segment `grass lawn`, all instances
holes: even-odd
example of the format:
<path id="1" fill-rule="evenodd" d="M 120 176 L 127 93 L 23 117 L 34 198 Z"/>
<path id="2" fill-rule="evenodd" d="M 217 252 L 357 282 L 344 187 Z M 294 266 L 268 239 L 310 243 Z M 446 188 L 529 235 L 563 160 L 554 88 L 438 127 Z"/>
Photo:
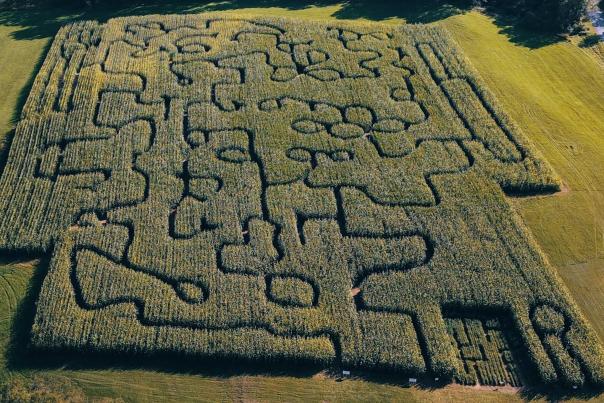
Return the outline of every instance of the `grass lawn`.
<path id="1" fill-rule="evenodd" d="M 68 21 L 89 18 L 103 20 L 117 15 L 180 12 L 222 11 L 319 19 L 343 18 L 377 20 L 389 22 L 434 22 L 448 29 L 506 110 L 547 159 L 564 181 L 567 190 L 554 196 L 515 199 L 514 203 L 544 251 L 570 289 L 573 296 L 603 341 L 604 338 L 604 172 L 601 168 L 604 164 L 604 84 L 602 67 L 595 54 L 568 42 L 553 42 L 548 38 L 531 38 L 525 33 L 502 27 L 502 23 L 476 12 L 458 13 L 449 7 L 428 5 L 396 6 L 360 2 L 359 7 L 327 1 L 316 2 L 322 6 L 302 7 L 299 2 L 241 1 L 201 4 L 185 2 L 175 6 L 141 6 L 123 10 L 103 9 L 102 13 L 80 14 L 67 10 L 34 10 L 19 13 L 0 12 L 0 54 L 11 56 L 0 59 L 0 137 L 8 138 L 46 47 L 59 26 Z M 455 400 L 478 401 L 512 401 L 523 397 L 507 393 L 456 387 L 428 390 L 402 387 L 386 383 L 351 380 L 340 382 L 321 376 L 281 376 L 247 375 L 243 373 L 221 376 L 211 372 L 198 374 L 177 374 L 148 370 L 99 369 L 80 371 L 56 368 L 44 369 L 29 368 L 15 355 L 9 366 L 5 357 L 11 337 L 23 337 L 11 325 L 11 320 L 27 293 L 27 286 L 39 282 L 45 264 L 9 255 L 0 259 L 0 383 L 8 377 L 38 374 L 57 380 L 68 379 L 93 397 L 121 397 L 128 401 L 189 400 L 283 400 L 446 401 Z M 32 301 L 26 298 L 20 309 L 18 329 L 31 319 Z"/>
<path id="2" fill-rule="evenodd" d="M 563 42 L 535 49 L 515 45 L 497 33 L 501 30 L 486 18 L 473 13 L 467 15 L 454 17 L 444 21 L 443 25 L 448 28 L 504 107 L 545 156 L 563 180 L 567 189 L 552 197 L 516 199 L 518 209 L 541 246 L 562 277 L 600 337 L 604 340 L 604 267 L 601 262 L 604 255 L 604 187 L 603 155 L 604 139 L 601 134 L 604 129 L 604 84 L 602 68 L 593 56 L 577 46 Z"/>

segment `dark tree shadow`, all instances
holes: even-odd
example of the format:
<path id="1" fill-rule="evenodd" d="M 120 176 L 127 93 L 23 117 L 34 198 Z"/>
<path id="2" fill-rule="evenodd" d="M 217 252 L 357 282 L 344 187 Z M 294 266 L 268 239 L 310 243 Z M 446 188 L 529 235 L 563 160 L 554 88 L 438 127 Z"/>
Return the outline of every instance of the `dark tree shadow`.
<path id="1" fill-rule="evenodd" d="M 8 25 L 22 27 L 12 34 L 15 39 L 28 39 L 47 38 L 53 36 L 61 25 L 78 20 L 93 19 L 102 22 L 114 17 L 132 15 L 157 14 L 179 14 L 234 10 L 245 8 L 263 8 L 278 7 L 290 10 L 303 10 L 311 7 L 340 6 L 331 16 L 340 19 L 364 19 L 374 21 L 383 21 L 398 18 L 411 23 L 427 23 L 436 21 L 472 10 L 474 1 L 470 0 L 347 0 L 343 1 L 333 0 L 313 0 L 309 1 L 291 0 L 229 0 L 218 2 L 203 0 L 164 1 L 158 0 L 134 0 L 125 2 L 118 0 L 100 0 L 99 4 L 87 7 L 81 5 L 45 6 L 0 10 L 0 25 Z M 554 43 L 563 39 L 556 34 L 536 32 L 525 27 L 520 16 L 498 14 L 493 10 L 487 10 L 501 30 L 513 43 L 532 48 L 536 48 Z"/>
<path id="2" fill-rule="evenodd" d="M 517 16 L 492 12 L 488 13 L 493 19 L 495 23 L 500 30 L 499 32 L 507 37 L 509 41 L 515 44 L 523 46 L 531 49 L 535 49 L 554 44 L 565 40 L 565 38 L 559 34 L 548 32 L 541 32 L 528 28 L 526 24 Z"/>
<path id="3" fill-rule="evenodd" d="M 102 0 L 100 5 L 85 7 L 80 5 L 62 6 L 46 6 L 0 10 L 0 24 L 23 27 L 12 35 L 17 39 L 29 39 L 46 38 L 52 36 L 60 26 L 73 21 L 87 19 L 94 19 L 102 22 L 117 16 L 172 13 L 178 14 L 233 10 L 244 8 L 260 8 L 279 7 L 291 10 L 300 10 L 315 7 L 341 5 L 340 9 L 332 15 L 340 19 L 364 19 L 378 21 L 400 18 L 412 23 L 433 22 L 471 9 L 471 0 L 401 0 L 396 2 L 385 0 L 360 0 L 356 1 L 320 0 L 305 1 L 293 0 L 230 0 L 219 2 L 213 2 L 206 0 L 185 0 L 181 1 L 139 0 L 128 1 Z"/>
<path id="4" fill-rule="evenodd" d="M 601 42 L 604 42 L 604 41 L 600 35 L 596 34 L 592 34 L 587 36 L 583 38 L 579 44 L 580 47 L 585 48 L 589 48 L 594 46 Z"/>
<path id="5" fill-rule="evenodd" d="M 424 0 L 426 1 L 416 0 L 399 1 L 395 2 L 380 0 L 347 1 L 342 8 L 334 13 L 334 17 L 341 19 L 358 19 L 360 18 L 377 21 L 381 21 L 395 18 L 399 18 L 403 19 L 409 23 L 426 23 L 438 21 L 468 11 L 472 8 L 472 2 L 469 0 Z"/>

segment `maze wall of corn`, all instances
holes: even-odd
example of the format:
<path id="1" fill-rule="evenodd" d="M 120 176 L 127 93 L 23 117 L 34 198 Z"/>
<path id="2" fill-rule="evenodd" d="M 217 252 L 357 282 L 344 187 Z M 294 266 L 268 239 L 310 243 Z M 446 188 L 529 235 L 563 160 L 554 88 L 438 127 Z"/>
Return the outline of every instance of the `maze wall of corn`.
<path id="1" fill-rule="evenodd" d="M 239 359 L 268 362 L 311 362 L 319 365 L 384 370 L 492 385 L 523 383 L 518 361 L 523 358 L 543 383 L 604 385 L 604 353 L 601 344 L 504 195 L 548 194 L 560 189 L 558 179 L 501 109 L 443 29 L 428 26 L 298 22 L 282 19 L 244 19 L 212 15 L 154 16 L 115 18 L 104 24 L 89 21 L 67 25 L 58 32 L 26 101 L 0 182 L 0 248 L 53 254 L 40 294 L 32 334 L 34 347 L 53 350 L 187 354 L 209 359 Z"/>

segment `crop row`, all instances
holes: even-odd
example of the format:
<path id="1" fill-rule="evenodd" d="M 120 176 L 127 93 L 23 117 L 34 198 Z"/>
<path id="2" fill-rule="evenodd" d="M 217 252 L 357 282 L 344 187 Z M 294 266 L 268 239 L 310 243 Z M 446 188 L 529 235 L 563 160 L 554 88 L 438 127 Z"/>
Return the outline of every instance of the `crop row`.
<path id="1" fill-rule="evenodd" d="M 522 377 L 501 329 L 471 317 L 508 318 L 512 332 L 544 383 L 604 384 L 604 352 L 593 332 L 505 197 L 505 193 L 545 193 L 559 189 L 558 179 L 506 115 L 443 30 L 425 26 L 386 27 L 381 25 L 300 23 L 275 19 L 237 19 L 203 15 L 116 18 L 102 25 L 86 21 L 61 28 L 36 79 L 19 123 L 0 182 L 0 247 L 52 252 L 52 261 L 40 295 L 32 338 L 36 347 L 155 353 L 168 351 L 208 356 L 272 361 L 286 359 L 452 377 L 464 382 L 520 384 Z"/>

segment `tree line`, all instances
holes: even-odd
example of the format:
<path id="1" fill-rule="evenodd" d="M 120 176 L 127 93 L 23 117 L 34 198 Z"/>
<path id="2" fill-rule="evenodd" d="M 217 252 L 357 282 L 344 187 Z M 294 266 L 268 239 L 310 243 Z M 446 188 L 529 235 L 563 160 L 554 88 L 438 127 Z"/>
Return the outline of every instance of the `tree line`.
<path id="1" fill-rule="evenodd" d="M 477 0 L 480 4 L 495 12 L 501 12 L 518 18 L 520 24 L 534 29 L 557 32 L 569 32 L 578 27 L 587 10 L 587 0 Z"/>
<path id="2" fill-rule="evenodd" d="M 533 30 L 553 32 L 571 32 L 579 26 L 582 18 L 586 15 L 588 0 L 450 0 L 451 4 L 467 6 L 477 5 L 483 7 L 493 13 L 503 14 L 515 18 L 517 23 Z M 57 6 L 63 5 L 89 7 L 110 4 L 117 4 L 118 0 L 0 0 L 0 9 L 4 6 L 14 7 L 27 6 L 34 6 L 42 4 Z M 442 5 L 443 0 L 428 0 L 436 5 Z M 399 3 L 394 7 L 400 7 Z M 362 2 L 367 0 L 356 0 Z"/>

